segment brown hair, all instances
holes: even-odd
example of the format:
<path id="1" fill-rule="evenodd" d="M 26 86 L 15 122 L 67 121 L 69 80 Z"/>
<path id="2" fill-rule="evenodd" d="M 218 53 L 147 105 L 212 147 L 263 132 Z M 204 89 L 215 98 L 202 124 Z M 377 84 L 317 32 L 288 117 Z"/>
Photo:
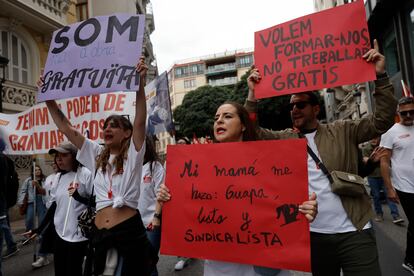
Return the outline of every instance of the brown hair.
<path id="1" fill-rule="evenodd" d="M 123 162 L 127 157 L 127 151 L 129 147 L 133 128 L 131 122 L 126 117 L 119 115 L 111 115 L 104 122 L 103 128 L 104 130 L 111 121 L 113 121 L 117 125 L 124 130 L 131 130 L 131 136 L 121 142 L 121 148 L 119 154 L 115 158 L 113 162 L 115 166 L 116 170 L 116 174 L 120 174 L 123 169 Z M 96 163 L 97 161 L 96 167 L 97 169 L 101 168 L 105 173 L 108 162 L 110 154 L 110 151 L 108 147 L 105 147 L 101 154 L 97 158 Z"/>
<path id="2" fill-rule="evenodd" d="M 243 133 L 242 141 L 254 141 L 257 139 L 256 132 L 254 124 L 251 119 L 250 120 L 249 114 L 245 107 L 240 104 L 236 102 L 231 101 L 227 101 L 220 105 L 221 106 L 227 104 L 232 105 L 236 110 L 236 112 L 239 117 L 241 122 L 245 127 L 246 128 L 244 132 Z M 213 134 L 214 140 L 216 143 L 217 141 Z"/>

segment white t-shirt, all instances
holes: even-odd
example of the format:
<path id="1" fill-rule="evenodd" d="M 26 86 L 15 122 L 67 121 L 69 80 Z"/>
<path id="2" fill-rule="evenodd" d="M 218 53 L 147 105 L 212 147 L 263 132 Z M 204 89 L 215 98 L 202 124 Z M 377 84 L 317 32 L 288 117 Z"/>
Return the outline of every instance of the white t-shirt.
<path id="1" fill-rule="evenodd" d="M 87 240 L 81 233 L 81 232 L 78 228 L 78 217 L 82 211 L 88 207 L 74 199 L 70 200 L 68 189 L 75 179 L 75 175 L 77 175 L 77 179 L 76 183 L 78 183 L 77 188 L 79 194 L 84 197 L 88 197 L 92 191 L 91 173 L 86 167 L 79 167 L 76 173 L 72 171 L 64 174 L 58 173 L 55 178 L 53 185 L 51 196 L 51 202 L 56 202 L 57 205 L 54 217 L 54 223 L 58 236 L 67 242 L 78 242 Z M 63 233 L 66 216 L 70 201 L 71 201 L 65 233 Z"/>
<path id="2" fill-rule="evenodd" d="M 48 209 L 51 205 L 53 203 L 49 200 L 51 200 L 52 187 L 53 187 L 54 180 L 57 174 L 56 173 L 52 173 L 54 174 L 49 175 L 46 179 L 44 183 L 43 189 L 44 188 L 46 192 L 44 199 L 45 198 L 46 209 L 47 207 Z"/>
<path id="3" fill-rule="evenodd" d="M 147 227 L 151 222 L 155 212 L 156 200 L 156 193 L 164 178 L 165 171 L 161 163 L 157 162 L 152 162 L 152 175 L 150 168 L 150 161 L 143 165 L 142 171 L 140 189 L 140 197 L 138 203 L 138 208 L 140 212 L 144 226 Z"/>
<path id="4" fill-rule="evenodd" d="M 96 208 L 99 210 L 112 205 L 113 208 L 119 208 L 125 205 L 131 208 L 137 209 L 140 192 L 140 184 L 144 153 L 145 155 L 145 140 L 139 152 L 136 151 L 133 141 L 132 139 L 127 154 L 127 159 L 124 160 L 123 165 L 123 172 L 120 174 L 116 174 L 116 169 L 113 162 L 115 156 L 111 155 L 108 161 L 109 167 L 104 174 L 100 167 L 96 172 L 96 160 L 98 156 L 103 150 L 103 146 L 89 139 L 86 139 L 82 147 L 77 154 L 77 160 L 86 167 L 94 174 L 97 173 L 93 181 L 95 189 L 96 201 Z M 108 193 L 110 190 L 111 182 L 112 180 L 112 196 L 111 198 Z"/>
<path id="5" fill-rule="evenodd" d="M 391 178 L 393 186 L 400 191 L 408 193 L 414 193 L 414 126 L 405 126 L 399 123 L 395 123 L 386 133 L 382 135 L 380 146 L 387 148 L 392 150 L 391 163 Z"/>
<path id="6" fill-rule="evenodd" d="M 260 274 L 256 273 L 253 265 L 236 263 L 222 262 L 221 261 L 205 260 L 204 265 L 204 276 L 219 276 L 223 275 L 230 276 L 260 276 Z M 281 270 L 277 276 L 287 276 L 291 275 L 290 270 Z"/>
<path id="7" fill-rule="evenodd" d="M 311 232 L 329 234 L 350 232 L 357 230 L 348 217 L 343 207 L 340 197 L 331 191 L 331 185 L 327 177 L 316 164 L 312 157 L 308 154 L 308 171 L 309 193 L 315 192 L 317 196 L 318 208 L 318 213 L 314 221 L 310 225 Z M 305 134 L 309 146 L 316 155 L 320 158 L 320 156 L 316 145 L 314 139 L 316 132 Z M 371 226 L 369 222 L 368 222 L 364 229 L 370 228 Z"/>

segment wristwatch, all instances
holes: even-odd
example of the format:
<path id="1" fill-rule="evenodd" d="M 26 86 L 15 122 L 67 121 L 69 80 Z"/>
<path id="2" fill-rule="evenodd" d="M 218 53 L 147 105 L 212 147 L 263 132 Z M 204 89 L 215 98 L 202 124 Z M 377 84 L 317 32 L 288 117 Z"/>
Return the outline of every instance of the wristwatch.
<path id="1" fill-rule="evenodd" d="M 154 217 L 160 220 L 161 220 L 162 214 L 160 213 L 154 213 Z"/>

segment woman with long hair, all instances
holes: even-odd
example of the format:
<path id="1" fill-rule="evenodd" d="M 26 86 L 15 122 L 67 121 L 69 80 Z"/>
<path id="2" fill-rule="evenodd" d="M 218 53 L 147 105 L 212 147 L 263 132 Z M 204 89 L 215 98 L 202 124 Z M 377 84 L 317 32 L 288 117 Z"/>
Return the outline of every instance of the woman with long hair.
<path id="1" fill-rule="evenodd" d="M 157 154 L 154 141 L 152 137 L 146 136 L 146 150 L 144 158 L 144 164 L 142 170 L 141 183 L 140 187 L 141 191 L 138 205 L 138 209 L 141 215 L 144 225 L 147 230 L 147 235 L 156 252 L 158 253 L 160 248 L 161 232 L 161 206 L 156 198 L 156 194 L 162 182 L 164 181 L 165 171 L 160 159 Z M 157 276 L 158 272 L 155 266 L 154 271 L 150 274 L 153 276 Z"/>
<path id="2" fill-rule="evenodd" d="M 125 116 L 111 115 L 105 120 L 103 126 L 103 146 L 83 136 L 69 121 L 59 108 L 55 101 L 47 101 L 46 104 L 58 129 L 79 149 L 76 159 L 89 169 L 94 176 L 93 180 L 94 190 L 96 197 L 96 210 L 95 227 L 93 235 L 94 259 L 94 275 L 111 275 L 118 269 L 122 276 L 129 275 L 149 275 L 157 262 L 158 257 L 147 238 L 145 229 L 142 222 L 141 217 L 137 209 L 140 192 L 139 186 L 145 151 L 145 138 L 146 104 L 144 89 L 147 68 L 142 57 L 137 66 L 137 74 L 140 78 L 139 91 L 136 92 L 136 105 L 135 117 L 133 125 Z"/>
<path id="3" fill-rule="evenodd" d="M 88 240 L 79 232 L 77 225 L 77 219 L 81 212 L 86 209 L 86 205 L 79 201 L 68 192 L 74 186 L 78 195 L 84 197 L 88 197 L 92 191 L 91 176 L 91 172 L 86 168 L 81 166 L 76 159 L 77 150 L 75 146 L 68 142 L 63 142 L 53 149 L 49 150 L 49 154 L 54 154 L 56 163 L 58 168 L 58 172 L 52 183 L 52 190 L 50 194 L 50 200 L 51 204 L 44 219 L 38 228 L 27 233 L 32 234 L 42 234 L 46 228 L 56 233 L 53 247 L 55 276 L 82 276 L 82 266 L 88 244 Z M 40 256 L 38 263 L 45 263 L 44 257 Z M 50 223 L 53 223 L 54 227 L 50 228 Z"/>
<path id="4" fill-rule="evenodd" d="M 25 180 L 20 188 L 18 201 L 17 204 L 21 207 L 26 205 L 25 210 L 25 221 L 26 231 L 32 230 L 35 225 L 34 224 L 35 216 L 37 216 L 38 222 L 42 221 L 46 211 L 45 200 L 45 196 L 46 192 L 43 187 L 45 182 L 45 176 L 40 166 L 36 164 L 33 175 Z M 34 213 L 36 208 L 36 215 Z"/>
<path id="5" fill-rule="evenodd" d="M 214 124 L 213 128 L 214 132 L 214 143 L 220 143 L 231 142 L 252 141 L 256 140 L 256 134 L 254 124 L 250 119 L 247 110 L 240 104 L 233 102 L 226 102 L 217 109 L 214 119 Z M 217 276 L 215 275 L 240 276 L 273 275 L 289 275 L 288 271 L 277 270 L 258 267 L 254 267 L 253 265 L 207 260 L 206 259 L 204 266 L 204 276 Z M 313 193 L 309 201 L 305 201 L 299 208 L 300 212 L 304 214 L 309 221 L 313 221 L 317 208 L 316 197 Z M 157 198 L 161 203 L 170 200 L 171 196 L 168 189 L 165 185 L 161 185 Z"/>

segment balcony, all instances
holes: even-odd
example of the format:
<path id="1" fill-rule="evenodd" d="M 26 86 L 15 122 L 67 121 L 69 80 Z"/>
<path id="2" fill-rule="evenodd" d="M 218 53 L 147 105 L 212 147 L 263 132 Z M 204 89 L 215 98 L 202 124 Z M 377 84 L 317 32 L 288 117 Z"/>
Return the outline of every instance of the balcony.
<path id="1" fill-rule="evenodd" d="M 228 63 L 224 64 L 221 64 L 207 67 L 206 73 L 204 73 L 208 76 L 218 75 L 224 73 L 232 72 L 236 72 L 237 71 L 235 63 Z"/>
<path id="2" fill-rule="evenodd" d="M 208 83 L 208 85 L 213 86 L 220 86 L 231 85 L 236 84 L 238 80 L 237 77 L 230 77 L 226 78 L 213 80 L 209 80 Z"/>
<path id="3" fill-rule="evenodd" d="M 67 18 L 67 13 L 71 4 L 71 0 L 0 0 L 0 5 L 4 14 L 8 14 L 10 18 L 13 18 L 21 22 L 25 25 L 29 26 L 41 32 L 50 32 L 63 27 L 63 26 L 68 25 Z"/>
<path id="4" fill-rule="evenodd" d="M 12 112 L 19 112 L 23 111 L 27 109 L 35 104 L 35 99 L 37 91 L 36 87 L 32 86 L 11 81 L 7 81 L 3 84 L 2 99 L 3 109 Z"/>

